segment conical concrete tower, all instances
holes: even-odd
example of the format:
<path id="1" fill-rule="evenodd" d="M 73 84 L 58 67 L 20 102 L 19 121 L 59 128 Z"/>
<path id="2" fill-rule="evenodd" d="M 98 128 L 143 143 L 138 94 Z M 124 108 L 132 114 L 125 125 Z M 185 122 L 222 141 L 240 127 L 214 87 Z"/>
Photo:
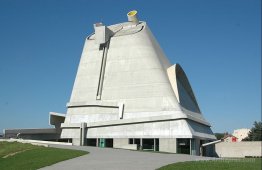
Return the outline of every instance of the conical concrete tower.
<path id="1" fill-rule="evenodd" d="M 91 145 L 103 147 L 109 147 L 135 149 L 151 149 L 170 152 L 180 153 L 199 154 L 199 148 L 200 144 L 209 140 L 214 140 L 215 138 L 210 128 L 210 124 L 204 119 L 201 113 L 194 94 L 189 82 L 182 68 L 178 64 L 172 65 L 168 60 L 145 22 L 138 21 L 136 11 L 132 11 L 128 13 L 128 22 L 118 24 L 109 26 L 105 26 L 101 23 L 94 24 L 94 33 L 87 37 L 85 43 L 77 73 L 70 101 L 67 105 L 68 109 L 65 121 L 62 125 L 62 138 L 68 138 L 73 140 L 73 144 L 78 145 Z"/>

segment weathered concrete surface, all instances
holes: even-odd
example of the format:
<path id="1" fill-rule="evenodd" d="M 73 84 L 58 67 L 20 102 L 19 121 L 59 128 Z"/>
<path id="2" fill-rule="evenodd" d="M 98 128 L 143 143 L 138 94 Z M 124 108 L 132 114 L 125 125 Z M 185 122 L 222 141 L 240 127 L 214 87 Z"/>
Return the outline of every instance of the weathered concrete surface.
<path id="1" fill-rule="evenodd" d="M 103 148 L 80 146 L 62 146 L 52 145 L 52 147 L 65 148 L 76 149 L 81 150 L 85 150 L 90 152 L 89 154 L 76 158 L 58 163 L 41 169 L 42 170 L 72 170 L 80 170 L 84 169 L 93 170 L 152 170 L 171 163 L 189 161 L 213 159 L 216 158 L 203 157 L 190 155 L 176 154 L 164 154 L 158 153 L 144 152 L 125 150 L 119 149 Z"/>
<path id="2" fill-rule="evenodd" d="M 177 145 L 176 141 L 177 139 L 164 138 L 160 138 L 159 141 L 159 150 L 165 152 L 169 152 L 176 153 L 177 151 Z"/>
<path id="3" fill-rule="evenodd" d="M 12 139 L 0 139 L 0 141 L 13 142 L 28 143 L 33 144 L 40 145 L 42 144 L 47 146 L 50 145 L 54 144 L 55 145 L 71 145 L 72 147 L 72 143 L 62 142 L 49 141 L 35 140 L 20 139 L 16 139 L 10 138 Z"/>
<path id="4" fill-rule="evenodd" d="M 262 149 L 261 151 L 262 142 L 260 141 L 254 141 L 250 142 L 247 141 L 243 142 L 225 142 L 217 143 L 215 146 L 215 151 L 218 157 L 237 157 L 254 156 L 262 156 Z"/>
<path id="5" fill-rule="evenodd" d="M 72 127 L 83 122 L 87 123 L 87 131 L 86 138 L 192 138 L 196 138 L 208 140 L 216 140 L 210 128 L 210 124 L 206 121 L 201 113 L 191 86 L 182 68 L 179 64 L 172 65 L 168 60 L 145 21 L 135 24 L 130 21 L 109 26 L 95 25 L 95 34 L 88 36 L 85 42 L 79 65 L 70 100 L 67 106 L 68 108 L 65 121 L 62 125 L 62 129 L 61 138 L 73 138 L 73 144 L 79 143 L 80 133 L 79 126 Z M 109 39 L 107 33 L 108 29 L 111 33 Z"/>
<path id="6" fill-rule="evenodd" d="M 117 138 L 113 140 L 113 144 L 114 148 L 122 149 L 137 150 L 137 147 L 139 147 L 135 144 L 128 144 L 128 138 Z"/>

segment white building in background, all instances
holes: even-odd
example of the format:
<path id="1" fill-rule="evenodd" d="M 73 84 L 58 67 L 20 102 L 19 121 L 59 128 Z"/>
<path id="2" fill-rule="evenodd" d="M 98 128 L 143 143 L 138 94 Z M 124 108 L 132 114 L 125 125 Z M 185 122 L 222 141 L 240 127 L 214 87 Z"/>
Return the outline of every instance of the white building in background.
<path id="1" fill-rule="evenodd" d="M 240 129 L 238 129 L 234 130 L 232 135 L 238 138 L 237 142 L 238 141 L 239 142 L 243 140 L 244 138 L 248 137 L 248 133 L 250 132 L 250 129 L 244 128 Z"/>

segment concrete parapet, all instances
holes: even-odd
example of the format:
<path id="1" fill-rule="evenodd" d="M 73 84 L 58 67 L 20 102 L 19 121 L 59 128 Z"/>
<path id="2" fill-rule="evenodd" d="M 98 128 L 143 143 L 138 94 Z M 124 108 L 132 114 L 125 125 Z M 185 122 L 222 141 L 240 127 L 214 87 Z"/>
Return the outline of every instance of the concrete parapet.
<path id="1" fill-rule="evenodd" d="M 50 144 L 63 145 L 67 145 L 71 146 L 72 144 L 73 143 L 58 142 L 49 141 L 33 140 L 16 139 L 14 139 L 10 138 L 12 139 L 8 139 L 0 140 L 1 141 L 13 142 L 28 143 L 36 145 L 47 146 Z"/>
<path id="2" fill-rule="evenodd" d="M 261 157 L 262 155 L 261 151 L 262 152 L 261 148 L 262 142 L 260 141 L 255 141 L 249 142 L 245 141 L 247 142 L 233 142 L 229 143 L 227 142 L 223 142 L 215 144 L 215 151 L 218 157 L 244 157 L 248 156 Z"/>
<path id="3" fill-rule="evenodd" d="M 138 150 L 138 148 L 137 144 L 126 144 L 128 145 L 117 146 L 119 147 L 115 147 L 113 148 L 125 149 L 134 150 Z"/>

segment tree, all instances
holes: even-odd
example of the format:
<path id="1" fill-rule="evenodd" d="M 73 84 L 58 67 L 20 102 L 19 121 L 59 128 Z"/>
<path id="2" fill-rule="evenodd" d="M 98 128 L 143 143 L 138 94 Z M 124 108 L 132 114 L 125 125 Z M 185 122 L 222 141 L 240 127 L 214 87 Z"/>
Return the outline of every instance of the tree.
<path id="1" fill-rule="evenodd" d="M 248 134 L 248 137 L 242 140 L 245 141 L 262 141 L 262 124 L 261 120 L 260 122 L 255 121 L 253 125 L 253 126 Z"/>
<path id="2" fill-rule="evenodd" d="M 228 135 L 228 132 L 224 132 L 226 133 L 214 133 L 215 137 L 216 135 L 217 140 L 219 140 L 223 138 L 224 137 L 226 136 L 224 135 Z"/>

